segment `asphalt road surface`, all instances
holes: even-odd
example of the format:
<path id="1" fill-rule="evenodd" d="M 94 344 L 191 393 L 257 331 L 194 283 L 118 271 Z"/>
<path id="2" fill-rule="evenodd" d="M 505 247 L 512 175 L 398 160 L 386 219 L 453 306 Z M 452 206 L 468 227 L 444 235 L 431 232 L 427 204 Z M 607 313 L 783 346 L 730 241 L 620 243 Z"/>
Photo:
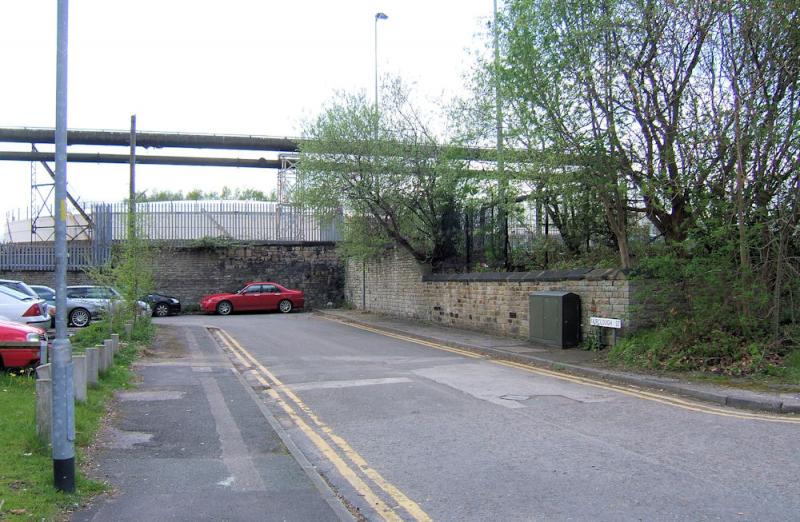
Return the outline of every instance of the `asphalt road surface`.
<path id="1" fill-rule="evenodd" d="M 370 520 L 614 520 L 800 520 L 800 419 L 750 413 L 685 401 L 651 392 L 609 385 L 495 361 L 440 346 L 350 326 L 307 313 L 176 317 L 155 321 L 159 324 L 202 324 L 231 359 L 317 470 L 354 512 Z"/>

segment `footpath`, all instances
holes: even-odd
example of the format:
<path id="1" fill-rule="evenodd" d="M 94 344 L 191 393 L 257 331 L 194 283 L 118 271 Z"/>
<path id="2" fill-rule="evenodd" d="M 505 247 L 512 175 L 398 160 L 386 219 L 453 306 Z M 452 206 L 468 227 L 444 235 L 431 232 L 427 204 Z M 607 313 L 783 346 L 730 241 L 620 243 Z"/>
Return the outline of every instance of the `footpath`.
<path id="1" fill-rule="evenodd" d="M 115 490 L 99 497 L 83 511 L 72 514 L 72 521 L 140 521 L 147 520 L 324 521 L 353 520 L 351 516 L 283 431 L 278 422 L 237 372 L 203 327 L 186 325 L 161 329 L 151 351 L 134 366 L 139 382 L 135 389 L 117 394 L 114 414 L 100 433 L 97 448 L 90 453 L 90 477 L 108 482 Z"/>
<path id="2" fill-rule="evenodd" d="M 600 353 L 576 349 L 566 349 L 550 348 L 513 338 L 500 337 L 412 320 L 401 319 L 363 311 L 336 309 L 314 311 L 320 315 L 345 322 L 368 327 L 429 342 L 437 343 L 496 358 L 616 383 L 663 391 L 689 398 L 735 408 L 776 413 L 800 414 L 800 393 L 758 392 L 710 384 L 688 382 L 680 379 L 618 371 L 605 366 Z"/>

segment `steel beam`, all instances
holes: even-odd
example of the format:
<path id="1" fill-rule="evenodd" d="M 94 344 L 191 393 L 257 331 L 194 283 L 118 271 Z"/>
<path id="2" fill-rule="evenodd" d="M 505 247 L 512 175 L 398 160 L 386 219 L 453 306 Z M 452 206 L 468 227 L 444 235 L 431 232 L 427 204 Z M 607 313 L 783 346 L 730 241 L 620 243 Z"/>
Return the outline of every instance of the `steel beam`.
<path id="1" fill-rule="evenodd" d="M 201 157 L 177 156 L 149 156 L 137 155 L 136 164 L 190 166 L 231 167 L 281 169 L 281 163 L 279 159 L 271 159 L 259 158 L 255 159 L 241 158 Z M 81 153 L 67 153 L 67 161 L 74 163 L 96 163 L 129 164 L 131 157 L 127 154 Z M 6 151 L 0 151 L 0 161 L 38 161 L 42 162 L 54 161 L 54 152 Z"/>
<path id="2" fill-rule="evenodd" d="M 143 132 L 137 132 L 137 146 L 148 148 L 184 148 L 207 149 L 244 150 L 287 152 L 298 152 L 299 139 L 261 136 L 194 134 Z M 69 130 L 67 134 L 67 145 L 123 146 L 127 148 L 130 144 L 130 132 L 95 130 Z M 0 142 L 54 144 L 54 129 L 38 128 L 0 128 Z"/>

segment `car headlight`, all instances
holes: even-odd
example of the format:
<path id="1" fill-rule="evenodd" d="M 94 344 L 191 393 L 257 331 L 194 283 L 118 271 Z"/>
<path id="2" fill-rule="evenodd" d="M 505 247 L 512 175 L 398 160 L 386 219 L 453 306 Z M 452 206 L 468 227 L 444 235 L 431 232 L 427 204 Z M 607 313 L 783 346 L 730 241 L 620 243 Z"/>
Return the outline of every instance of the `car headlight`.
<path id="1" fill-rule="evenodd" d="M 26 341 L 29 342 L 37 342 L 41 341 L 40 334 L 32 332 L 26 335 Z"/>
<path id="2" fill-rule="evenodd" d="M 173 304 L 178 304 L 179 302 L 179 300 L 177 299 L 172 298 L 171 300 L 170 298 L 170 303 Z"/>

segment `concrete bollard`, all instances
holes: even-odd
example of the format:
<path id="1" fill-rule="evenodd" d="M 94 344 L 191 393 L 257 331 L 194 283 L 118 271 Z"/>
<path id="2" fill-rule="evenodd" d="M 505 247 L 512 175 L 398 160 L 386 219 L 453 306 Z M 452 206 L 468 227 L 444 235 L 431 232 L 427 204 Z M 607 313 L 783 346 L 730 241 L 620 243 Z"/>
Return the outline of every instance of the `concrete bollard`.
<path id="1" fill-rule="evenodd" d="M 44 364 L 36 367 L 36 375 L 37 379 L 51 379 L 51 364 Z"/>
<path id="2" fill-rule="evenodd" d="M 121 348 L 120 343 L 120 339 L 119 334 L 113 333 L 115 334 L 111 334 L 111 339 L 114 347 L 113 351 L 115 355 L 119 352 Z"/>
<path id="3" fill-rule="evenodd" d="M 106 372 L 108 368 L 107 362 L 108 360 L 106 353 L 105 344 L 97 344 L 98 356 L 98 368 L 100 375 Z"/>
<path id="4" fill-rule="evenodd" d="M 45 340 L 40 340 L 40 365 L 47 364 L 49 359 L 48 354 L 48 342 Z"/>
<path id="5" fill-rule="evenodd" d="M 124 325 L 124 329 L 126 338 L 129 340 L 131 339 L 133 328 L 133 323 L 131 322 L 126 322 Z"/>
<path id="6" fill-rule="evenodd" d="M 97 347 L 87 347 L 85 353 L 86 357 L 87 375 L 87 384 L 92 385 L 98 384 L 99 380 L 99 355 Z"/>
<path id="7" fill-rule="evenodd" d="M 114 365 L 114 352 L 113 341 L 110 339 L 105 339 L 104 344 L 107 352 L 108 362 L 108 369 Z"/>
<path id="8" fill-rule="evenodd" d="M 37 435 L 46 442 L 50 443 L 52 439 L 52 382 L 50 378 L 45 379 L 37 379 L 35 387 L 36 393 L 36 406 L 35 415 Z"/>
<path id="9" fill-rule="evenodd" d="M 73 355 L 73 383 L 75 400 L 86 402 L 87 398 L 87 366 L 86 355 L 83 354 L 79 355 Z"/>

